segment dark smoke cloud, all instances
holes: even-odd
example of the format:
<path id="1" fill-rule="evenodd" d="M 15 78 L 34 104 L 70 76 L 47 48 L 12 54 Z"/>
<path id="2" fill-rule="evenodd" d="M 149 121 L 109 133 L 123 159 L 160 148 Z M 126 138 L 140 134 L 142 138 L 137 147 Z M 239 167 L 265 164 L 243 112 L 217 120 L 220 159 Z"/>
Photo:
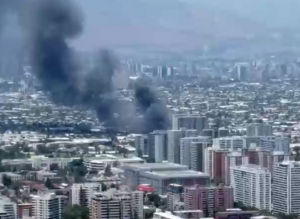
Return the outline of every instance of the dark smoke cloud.
<path id="1" fill-rule="evenodd" d="M 83 29 L 83 20 L 79 9 L 69 0 L 34 0 L 32 15 L 30 24 L 30 41 L 31 47 L 30 52 L 33 71 L 41 82 L 44 89 L 50 96 L 53 102 L 64 105 L 73 106 L 83 106 L 96 111 L 99 121 L 104 122 L 106 126 L 116 130 L 120 130 L 124 129 L 137 132 L 146 132 L 158 129 L 166 129 L 168 126 L 168 117 L 166 108 L 156 96 L 154 91 L 141 81 L 138 81 L 135 87 L 135 97 L 139 109 L 139 113 L 143 115 L 142 119 L 137 116 L 136 107 L 131 102 L 119 100 L 113 85 L 113 77 L 119 65 L 113 54 L 107 50 L 100 51 L 93 62 L 94 66 L 86 73 L 74 51 L 70 46 L 69 42 L 80 35 Z"/>
<path id="2" fill-rule="evenodd" d="M 117 122 L 114 116 L 114 110 L 117 100 L 113 93 L 113 89 L 112 78 L 118 65 L 117 61 L 109 51 L 105 50 L 100 51 L 93 62 L 95 64 L 92 69 L 88 73 L 84 73 L 76 54 L 69 45 L 69 41 L 79 36 L 83 29 L 83 20 L 79 10 L 70 0 L 37 0 L 33 6 L 33 16 L 31 20 L 30 36 L 31 48 L 31 60 L 33 71 L 41 82 L 44 89 L 55 103 L 70 106 L 82 106 L 96 110 L 98 118 L 102 122 L 106 122 L 107 126 L 113 127 L 117 126 Z"/>
<path id="3" fill-rule="evenodd" d="M 144 122 L 143 127 L 145 132 L 150 132 L 154 130 L 164 130 L 169 128 L 170 123 L 168 114 L 166 106 L 160 101 L 155 92 L 148 84 L 145 80 L 141 79 L 140 79 L 136 81 L 135 88 L 135 98 L 138 105 L 140 111 L 139 111 L 144 117 Z"/>
<path id="4" fill-rule="evenodd" d="M 67 0 L 43 0 L 39 1 L 35 1 L 33 5 L 34 12 L 31 21 L 31 30 L 30 34 L 31 44 L 31 61 L 34 72 L 41 82 L 45 90 L 49 92 L 53 101 L 59 104 L 72 105 L 79 103 L 79 93 L 76 86 L 78 85 L 77 76 L 79 70 L 72 50 L 69 46 L 67 41 L 76 37 L 82 32 L 82 19 L 77 9 Z"/>

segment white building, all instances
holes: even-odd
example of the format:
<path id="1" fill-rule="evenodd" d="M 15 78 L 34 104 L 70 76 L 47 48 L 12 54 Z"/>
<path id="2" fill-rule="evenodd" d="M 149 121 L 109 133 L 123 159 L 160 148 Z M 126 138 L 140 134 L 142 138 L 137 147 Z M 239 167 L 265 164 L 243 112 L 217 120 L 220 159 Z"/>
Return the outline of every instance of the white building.
<path id="1" fill-rule="evenodd" d="M 15 219 L 17 215 L 17 207 L 16 203 L 12 202 L 8 197 L 4 196 L 1 195 L 0 198 L 0 209 L 1 207 L 2 211 L 5 211 L 6 215 L 7 218 L 10 219 Z"/>
<path id="2" fill-rule="evenodd" d="M 156 212 L 155 214 L 154 212 L 153 219 L 182 219 L 181 217 L 173 215 L 171 212 Z"/>
<path id="3" fill-rule="evenodd" d="M 194 162 L 198 161 L 196 159 L 195 161 L 194 153 L 192 156 L 191 152 L 191 148 L 194 152 L 197 148 L 197 146 L 193 146 L 192 148 L 192 144 L 194 142 L 204 143 L 205 144 L 209 144 L 206 142 L 209 142 L 210 138 L 208 137 L 199 136 L 197 137 L 185 137 L 180 139 L 180 164 L 188 166 L 191 168 L 191 161 Z M 193 166 L 194 168 L 196 164 L 193 164 Z M 193 161 L 192 159 L 193 157 Z"/>
<path id="4" fill-rule="evenodd" d="M 192 142 L 190 146 L 190 168 L 193 170 L 198 171 L 205 172 L 206 167 L 204 166 L 206 165 L 205 160 L 205 149 L 211 146 L 212 142 L 210 137 L 202 137 L 202 139 L 197 139 L 197 142 Z"/>
<path id="5" fill-rule="evenodd" d="M 33 214 L 36 219 L 51 219 L 55 218 L 60 219 L 62 218 L 62 213 L 64 209 L 63 202 L 59 199 L 61 198 L 57 196 L 53 193 L 44 193 L 46 194 L 37 195 L 32 197 L 33 205 Z"/>
<path id="6" fill-rule="evenodd" d="M 246 140 L 244 137 L 238 136 L 230 136 L 232 137 L 227 137 L 217 138 L 213 139 L 213 143 L 214 147 L 221 149 L 238 150 L 245 148 L 246 148 Z"/>
<path id="7" fill-rule="evenodd" d="M 272 136 L 273 134 L 273 130 L 272 126 L 268 124 L 258 123 L 254 123 L 247 126 L 247 135 L 248 137 L 261 136 Z"/>
<path id="8" fill-rule="evenodd" d="M 286 137 L 270 136 L 261 136 L 259 140 L 259 147 L 260 147 L 265 150 L 272 151 L 283 151 L 285 155 L 290 155 L 290 138 Z"/>
<path id="9" fill-rule="evenodd" d="M 179 130 L 169 130 L 167 131 L 168 145 L 168 153 L 167 158 L 168 162 L 170 162 L 180 164 L 180 139 L 184 137 L 194 137 L 198 136 L 198 130 L 191 130 L 183 129 L 183 128 Z"/>
<path id="10" fill-rule="evenodd" d="M 236 202 L 240 201 L 247 206 L 252 206 L 262 210 L 272 210 L 271 199 L 271 174 L 269 170 L 255 165 L 243 165 L 241 166 L 234 166 L 230 167 L 230 171 L 231 183 L 234 189 L 234 201 Z"/>
<path id="11" fill-rule="evenodd" d="M 138 218 L 141 219 L 145 218 L 144 217 L 144 210 L 143 212 L 144 204 L 144 192 L 140 191 L 135 191 L 131 193 L 132 199 L 132 204 L 133 210 Z"/>
<path id="12" fill-rule="evenodd" d="M 79 184 L 81 183 L 76 183 L 72 185 L 71 190 L 71 204 L 74 205 L 76 204 L 77 205 L 88 207 L 90 207 L 91 200 L 95 193 L 101 191 L 101 187 L 100 183 L 85 183 Z"/>
<path id="13" fill-rule="evenodd" d="M 132 198 L 131 193 L 127 192 L 122 192 L 115 190 L 108 190 L 110 191 L 94 194 L 96 195 L 92 198 L 91 205 L 91 214 L 90 218 L 93 219 L 103 218 L 105 219 L 116 218 L 129 219 L 134 218 L 135 213 L 132 208 Z"/>
<path id="14" fill-rule="evenodd" d="M 274 213 L 278 213 L 291 214 L 293 213 L 300 214 L 300 162 L 294 161 L 283 161 L 285 162 L 275 164 L 273 170 L 273 182 L 272 186 L 273 198 L 273 209 Z"/>
<path id="15" fill-rule="evenodd" d="M 197 115 L 189 114 L 174 114 L 172 118 L 172 129 L 177 130 L 178 130 L 182 128 L 191 129 L 202 130 L 208 127 L 208 120 L 206 117 Z"/>
<path id="16" fill-rule="evenodd" d="M 156 130 L 149 134 L 148 135 L 148 143 L 149 155 L 149 159 L 153 160 L 155 162 L 161 162 L 165 160 L 167 160 L 168 148 L 168 143 L 167 132 L 164 130 Z"/>

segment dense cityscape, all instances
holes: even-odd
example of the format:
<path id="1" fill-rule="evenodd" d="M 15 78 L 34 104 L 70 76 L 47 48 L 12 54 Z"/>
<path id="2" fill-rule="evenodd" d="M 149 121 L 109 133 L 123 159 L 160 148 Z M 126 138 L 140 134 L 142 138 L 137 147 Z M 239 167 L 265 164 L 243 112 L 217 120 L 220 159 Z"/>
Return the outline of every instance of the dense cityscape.
<path id="1" fill-rule="evenodd" d="M 288 43 L 278 44 L 275 50 L 256 46 L 264 40 L 274 43 L 271 39 L 259 37 L 252 41 L 247 38 L 234 43 L 187 52 L 170 51 L 166 52 L 145 50 L 133 53 L 113 52 L 105 49 L 87 54 L 74 50 L 69 41 L 82 33 L 84 24 L 71 0 L 45 0 L 26 2 L 0 0 L 0 219 L 205 219 L 277 219 L 292 219 L 300 217 L 300 55 L 294 50 L 295 38 Z M 23 19 L 23 7 L 30 12 L 29 26 L 25 26 L 28 35 L 16 39 L 22 46 L 22 53 L 16 53 L 17 44 L 6 56 L 4 52 L 2 33 L 6 21 L 2 15 L 9 12 Z M 243 49 L 250 47 L 251 51 Z"/>

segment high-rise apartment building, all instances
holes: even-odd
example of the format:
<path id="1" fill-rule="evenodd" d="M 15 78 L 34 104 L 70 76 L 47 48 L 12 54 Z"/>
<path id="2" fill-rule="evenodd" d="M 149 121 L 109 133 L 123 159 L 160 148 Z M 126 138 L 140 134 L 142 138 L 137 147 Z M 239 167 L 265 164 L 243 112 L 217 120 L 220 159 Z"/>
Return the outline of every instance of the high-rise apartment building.
<path id="1" fill-rule="evenodd" d="M 246 148 L 246 140 L 244 137 L 238 136 L 230 136 L 232 137 L 227 137 L 217 138 L 213 139 L 213 143 L 214 147 L 217 147 L 221 149 L 238 150 L 240 150 Z"/>
<path id="2" fill-rule="evenodd" d="M 170 162 L 180 164 L 180 139 L 184 137 L 194 137 L 198 136 L 198 130 L 193 130 L 182 129 L 178 130 L 169 130 L 167 131 L 168 145 L 168 153 L 167 160 Z"/>
<path id="3" fill-rule="evenodd" d="M 129 219 L 134 218 L 134 216 L 135 212 L 133 211 L 132 204 L 132 198 L 131 193 L 127 192 L 112 191 L 109 191 L 101 193 L 96 193 L 91 202 L 91 219 L 109 219 L 113 218 L 118 219 Z"/>
<path id="4" fill-rule="evenodd" d="M 263 136 L 259 137 L 259 142 L 258 146 L 264 150 L 267 151 L 283 151 L 285 155 L 290 155 L 290 138 L 286 137 L 270 136 Z"/>
<path id="5" fill-rule="evenodd" d="M 203 139 L 198 141 L 199 142 L 192 142 L 190 146 L 190 168 L 193 170 L 198 171 L 205 172 L 205 164 L 206 166 L 205 159 L 205 149 L 209 147 L 211 147 L 211 139 L 208 137 L 204 137 Z"/>
<path id="6" fill-rule="evenodd" d="M 101 191 L 101 187 L 100 183 L 76 183 L 71 186 L 71 204 L 74 205 L 78 205 L 88 207 L 90 207 L 91 199 L 95 193 Z"/>
<path id="7" fill-rule="evenodd" d="M 177 130 L 182 128 L 191 129 L 202 130 L 208 127 L 208 121 L 207 117 L 197 115 L 185 114 L 174 114 L 172 120 L 172 129 Z"/>
<path id="8" fill-rule="evenodd" d="M 194 153 L 198 153 L 198 149 L 197 147 L 208 147 L 208 145 L 211 145 L 211 141 L 210 137 L 199 136 L 197 137 L 185 137 L 180 139 L 180 164 L 189 166 L 189 168 L 197 168 L 197 164 L 198 160 L 197 159 L 196 154 L 192 154 L 192 152 Z M 193 144 L 193 147 L 192 144 L 193 143 L 203 143 L 198 145 L 197 144 Z M 205 149 L 201 148 L 199 150 L 203 152 L 204 150 Z"/>
<path id="9" fill-rule="evenodd" d="M 39 195 L 33 196 L 33 214 L 35 219 L 52 219 L 56 218 L 58 219 L 62 219 L 62 215 L 65 208 L 64 201 L 60 199 L 64 199 L 64 197 L 58 196 L 57 196 L 53 193 L 46 193 Z"/>
<path id="10" fill-rule="evenodd" d="M 225 210 L 228 208 L 232 208 L 234 200 L 233 197 L 233 188 L 229 186 L 218 185 L 220 186 L 212 186 L 204 187 L 198 186 L 191 188 L 185 188 L 184 198 L 185 208 L 187 210 L 198 210 L 198 209 L 203 211 L 204 217 L 214 217 L 216 212 L 221 210 Z"/>
<path id="11" fill-rule="evenodd" d="M 300 186 L 300 162 L 296 161 L 283 161 L 285 162 L 275 164 L 273 170 L 272 198 L 273 200 L 273 213 L 282 213 L 287 215 L 290 214 L 300 214 L 300 189 L 299 184 Z"/>
<path id="12" fill-rule="evenodd" d="M 144 192 L 142 191 L 133 191 L 132 193 L 131 191 L 132 203 L 132 207 L 133 213 L 135 217 L 135 218 L 139 219 L 143 219 L 144 217 L 144 209 L 143 211 L 144 205 Z"/>
<path id="13" fill-rule="evenodd" d="M 167 188 L 167 208 L 169 211 L 182 210 L 184 209 L 177 209 L 177 203 L 182 202 L 183 200 L 184 187 L 182 185 L 176 184 L 170 184 Z"/>
<path id="14" fill-rule="evenodd" d="M 271 174 L 269 170 L 256 165 L 243 165 L 241 166 L 234 166 L 230 167 L 231 184 L 234 190 L 234 201 L 236 202 L 240 201 L 247 206 L 252 206 L 262 210 L 272 210 L 271 193 Z"/>
<path id="15" fill-rule="evenodd" d="M 139 134 L 135 134 L 134 136 L 133 134 L 134 141 L 134 145 L 137 152 L 137 154 L 139 150 L 141 151 L 143 155 L 147 155 L 148 153 L 147 144 L 145 144 L 145 140 L 147 136 L 148 135 Z"/>
<path id="16" fill-rule="evenodd" d="M 12 202 L 8 197 L 4 196 L 0 196 L 0 206 L 3 211 L 5 211 L 6 215 L 8 218 L 9 219 L 15 219 L 17 216 L 17 207 L 16 203 Z"/>
<path id="17" fill-rule="evenodd" d="M 149 159 L 154 162 L 161 162 L 165 160 L 167 160 L 168 148 L 168 142 L 167 131 L 163 130 L 156 130 L 149 134 L 148 135 L 148 141 Z"/>
<path id="18" fill-rule="evenodd" d="M 206 149 L 204 159 L 205 157 L 205 173 L 208 173 L 215 182 L 216 183 L 225 183 L 226 185 L 230 185 L 230 167 L 233 166 L 237 166 L 249 163 L 248 162 L 246 157 L 244 156 L 242 152 L 238 151 L 233 151 L 231 152 L 227 149 L 221 149 L 213 147 Z"/>
<path id="19" fill-rule="evenodd" d="M 256 148 L 254 149 L 250 149 L 247 151 L 247 155 L 249 164 L 259 165 L 260 166 L 269 169 L 269 170 L 272 174 L 273 170 L 274 164 L 283 162 L 285 160 L 289 160 L 289 156 L 285 155 L 283 151 L 272 151 L 264 150 L 261 148 Z"/>
<path id="20" fill-rule="evenodd" d="M 272 136 L 273 134 L 273 130 L 272 126 L 268 124 L 258 123 L 254 123 L 247 126 L 247 135 L 248 137 L 257 136 Z"/>

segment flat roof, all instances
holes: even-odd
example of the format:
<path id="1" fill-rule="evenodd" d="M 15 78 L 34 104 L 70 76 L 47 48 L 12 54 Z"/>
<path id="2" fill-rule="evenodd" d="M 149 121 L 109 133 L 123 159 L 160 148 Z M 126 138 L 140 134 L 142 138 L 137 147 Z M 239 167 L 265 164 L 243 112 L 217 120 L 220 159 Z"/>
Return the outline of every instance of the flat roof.
<path id="1" fill-rule="evenodd" d="M 146 176 L 150 176 L 162 178 L 188 178 L 195 177 L 204 178 L 208 178 L 210 177 L 209 174 L 192 170 L 171 170 L 169 171 L 148 171 L 143 174 Z"/>
<path id="2" fill-rule="evenodd" d="M 156 169 L 156 170 L 169 168 L 173 169 L 171 168 L 181 169 L 188 170 L 188 167 L 184 165 L 177 164 L 173 163 L 165 162 L 163 163 L 142 163 L 128 164 L 124 165 L 124 168 L 130 168 L 143 170 L 147 170 Z"/>

